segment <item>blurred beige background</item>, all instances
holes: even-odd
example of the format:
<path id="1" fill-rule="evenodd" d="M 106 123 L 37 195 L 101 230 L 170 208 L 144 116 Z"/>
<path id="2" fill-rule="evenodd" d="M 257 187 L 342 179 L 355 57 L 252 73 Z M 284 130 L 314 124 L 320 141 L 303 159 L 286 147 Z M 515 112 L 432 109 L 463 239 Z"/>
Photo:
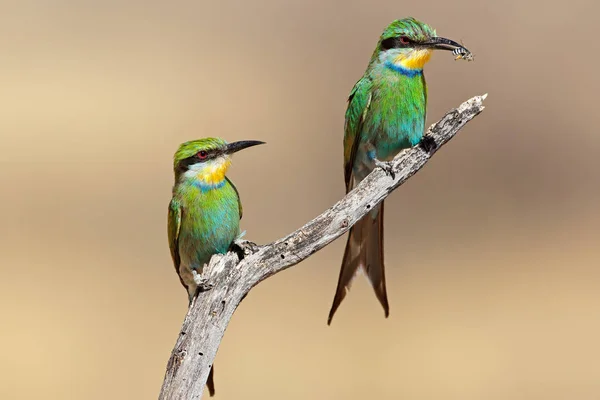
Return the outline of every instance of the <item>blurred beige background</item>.
<path id="1" fill-rule="evenodd" d="M 168 358 L 186 310 L 186 295 L 173 270 L 166 240 L 166 210 L 172 184 L 171 157 L 179 142 L 205 136 L 266 140 L 269 145 L 236 155 L 230 175 L 241 191 L 245 212 L 243 226 L 249 239 L 263 244 L 286 234 L 325 209 L 343 195 L 342 130 L 347 94 L 364 70 L 381 31 L 391 20 L 411 15 L 432 24 L 441 35 L 464 42 L 477 56 L 474 63 L 454 62 L 450 53 L 437 53 L 426 69 L 429 87 L 428 125 L 469 97 L 488 92 L 487 110 L 471 123 L 418 174 L 389 198 L 386 215 L 386 255 L 392 316 L 386 320 L 366 280 L 359 278 L 329 328 L 326 319 L 334 292 L 345 239 L 341 239 L 299 265 L 259 285 L 239 307 L 216 358 L 217 399 L 600 399 L 600 214 L 600 141 L 596 120 L 598 101 L 597 2 L 437 0 L 427 2 L 369 1 L 65 1 L 1 1 L 0 6 L 0 268 L 0 399 L 156 399 Z"/>

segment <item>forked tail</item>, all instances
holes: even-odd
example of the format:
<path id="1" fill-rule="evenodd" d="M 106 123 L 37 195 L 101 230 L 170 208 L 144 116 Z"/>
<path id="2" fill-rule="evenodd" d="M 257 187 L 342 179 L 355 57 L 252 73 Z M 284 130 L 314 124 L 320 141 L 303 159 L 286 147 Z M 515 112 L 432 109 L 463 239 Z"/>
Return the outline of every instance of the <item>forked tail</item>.
<path id="1" fill-rule="evenodd" d="M 360 268 L 362 268 L 374 290 L 376 295 L 384 310 L 386 319 L 389 314 L 389 306 L 387 297 L 384 266 L 383 243 L 383 228 L 384 206 L 382 202 L 381 204 L 360 220 L 350 229 L 345 250 L 335 295 L 328 319 L 328 326 L 350 287 L 353 279 Z"/>

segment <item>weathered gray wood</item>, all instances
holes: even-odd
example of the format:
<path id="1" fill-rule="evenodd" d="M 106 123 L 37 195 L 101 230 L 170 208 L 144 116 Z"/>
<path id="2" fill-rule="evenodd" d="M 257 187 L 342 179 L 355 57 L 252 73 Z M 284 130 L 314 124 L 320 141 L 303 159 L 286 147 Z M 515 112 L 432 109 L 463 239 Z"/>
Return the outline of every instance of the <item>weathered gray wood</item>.
<path id="1" fill-rule="evenodd" d="M 423 145 L 407 149 L 386 165 L 390 172 L 377 168 L 353 190 L 329 209 L 288 236 L 264 246 L 257 246 L 249 242 L 239 242 L 240 252 L 214 256 L 203 274 L 211 288 L 199 294 L 189 309 L 169 361 L 159 399 L 199 399 L 202 395 L 209 372 L 226 328 L 237 306 L 248 292 L 261 281 L 304 260 L 342 235 L 371 209 L 386 198 L 391 192 L 422 168 L 437 149 L 446 143 L 468 122 L 484 110 L 483 101 L 487 95 L 474 97 L 448 113 L 428 130 Z M 243 257 L 240 262 L 240 256 L 243 251 Z"/>

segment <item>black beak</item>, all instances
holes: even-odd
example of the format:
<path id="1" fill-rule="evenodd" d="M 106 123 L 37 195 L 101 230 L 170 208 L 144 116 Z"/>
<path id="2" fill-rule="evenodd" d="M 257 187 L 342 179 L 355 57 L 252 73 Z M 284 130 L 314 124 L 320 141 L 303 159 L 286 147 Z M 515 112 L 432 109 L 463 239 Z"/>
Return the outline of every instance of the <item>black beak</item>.
<path id="1" fill-rule="evenodd" d="M 259 141 L 250 140 L 247 140 L 243 141 L 239 141 L 231 143 L 228 144 L 224 152 L 227 154 L 232 154 L 243 149 L 254 146 L 258 145 L 265 144 L 265 142 Z"/>
<path id="2" fill-rule="evenodd" d="M 447 50 L 452 51 L 458 49 L 464 49 L 467 54 L 471 52 L 458 43 L 449 39 L 441 37 L 435 37 L 421 44 L 434 49 L 443 50 Z"/>

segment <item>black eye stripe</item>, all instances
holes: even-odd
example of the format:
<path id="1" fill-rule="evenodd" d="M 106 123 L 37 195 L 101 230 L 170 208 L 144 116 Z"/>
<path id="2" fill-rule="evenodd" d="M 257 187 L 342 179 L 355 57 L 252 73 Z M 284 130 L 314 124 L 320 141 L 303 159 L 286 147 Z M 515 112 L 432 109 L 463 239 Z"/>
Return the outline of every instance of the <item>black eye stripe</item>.
<path id="1" fill-rule="evenodd" d="M 182 172 L 184 172 L 189 169 L 189 166 L 194 164 L 198 162 L 198 159 L 195 155 L 182 160 L 177 164 L 177 169 Z"/>
<path id="2" fill-rule="evenodd" d="M 198 155 L 198 152 L 192 156 L 184 159 L 179 162 L 177 167 L 180 171 L 184 172 L 189 169 L 189 166 L 196 164 L 200 162 L 205 162 L 214 158 L 218 157 L 223 151 L 219 149 L 212 149 L 210 150 L 206 150 L 207 156 L 201 159 Z"/>
<path id="3" fill-rule="evenodd" d="M 385 39 L 381 42 L 381 50 L 383 51 L 396 48 L 405 48 L 414 46 L 412 41 L 405 36 L 400 36 L 398 37 L 393 37 Z M 407 41 L 406 43 L 402 43 L 401 37 L 406 39 Z"/>

